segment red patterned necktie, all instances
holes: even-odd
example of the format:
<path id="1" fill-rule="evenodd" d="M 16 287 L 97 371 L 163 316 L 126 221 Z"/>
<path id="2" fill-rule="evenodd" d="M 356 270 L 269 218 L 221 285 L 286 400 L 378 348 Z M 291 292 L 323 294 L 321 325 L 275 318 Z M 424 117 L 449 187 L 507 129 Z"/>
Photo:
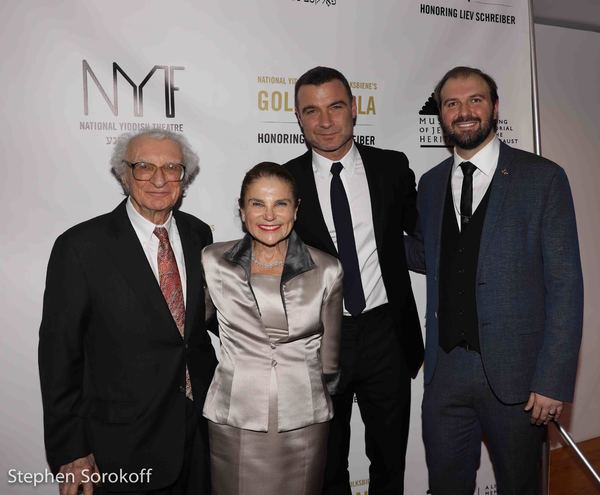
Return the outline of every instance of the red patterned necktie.
<path id="1" fill-rule="evenodd" d="M 157 256 L 160 288 L 166 301 L 172 316 L 182 337 L 184 336 L 185 310 L 181 281 L 174 253 L 170 244 L 167 230 L 163 227 L 156 227 L 153 232 L 159 240 L 158 254 Z M 185 385 L 186 397 L 192 399 L 192 390 L 188 370 L 186 365 Z"/>

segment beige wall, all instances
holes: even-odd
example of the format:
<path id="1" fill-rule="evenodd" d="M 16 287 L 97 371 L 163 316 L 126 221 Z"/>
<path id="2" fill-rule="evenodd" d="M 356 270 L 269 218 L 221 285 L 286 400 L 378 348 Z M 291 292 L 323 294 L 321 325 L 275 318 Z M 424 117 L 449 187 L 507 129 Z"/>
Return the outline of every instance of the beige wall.
<path id="1" fill-rule="evenodd" d="M 578 441 L 600 436 L 600 156 L 600 33 L 542 25 L 535 25 L 541 128 L 542 155 L 562 165 L 567 171 L 574 196 L 583 266 L 585 290 L 584 333 L 581 351 L 575 401 L 563 423 Z"/>

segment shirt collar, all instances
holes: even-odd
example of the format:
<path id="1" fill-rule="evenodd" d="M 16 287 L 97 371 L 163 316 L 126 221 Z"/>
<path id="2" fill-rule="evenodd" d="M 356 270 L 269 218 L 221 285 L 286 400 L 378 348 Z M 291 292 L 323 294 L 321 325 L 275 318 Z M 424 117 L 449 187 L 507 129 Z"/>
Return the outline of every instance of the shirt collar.
<path id="1" fill-rule="evenodd" d="M 497 166 L 500 148 L 500 142 L 496 134 L 493 139 L 488 143 L 472 157 L 468 160 L 464 159 L 457 154 L 456 150 L 454 150 L 454 162 L 453 171 L 456 171 L 460 164 L 466 161 L 473 163 L 478 169 L 486 175 L 493 175 Z"/>
<path id="2" fill-rule="evenodd" d="M 282 284 L 295 276 L 310 270 L 316 266 L 307 247 L 293 229 L 288 238 L 288 245 L 281 280 Z M 247 235 L 235 244 L 227 251 L 222 255 L 231 262 L 241 265 L 246 273 L 248 278 L 250 278 L 251 269 L 252 247 L 252 238 L 248 233 Z"/>
<path id="3" fill-rule="evenodd" d="M 148 220 L 139 213 L 134 206 L 130 197 L 129 197 L 126 204 L 126 208 L 128 216 L 135 230 L 145 239 L 151 239 L 155 228 L 158 227 L 165 227 L 169 233 L 170 238 L 171 236 L 171 227 L 173 223 L 172 220 L 172 212 L 170 212 L 166 222 L 161 225 L 156 225 Z"/>
<path id="4" fill-rule="evenodd" d="M 331 176 L 331 165 L 336 162 L 341 162 L 344 168 L 345 174 L 348 176 L 352 176 L 355 170 L 356 156 L 358 154 L 358 150 L 355 145 L 354 140 L 350 149 L 340 160 L 331 160 L 319 154 L 313 150 L 312 153 L 312 162 L 313 172 L 317 175 L 326 178 Z"/>

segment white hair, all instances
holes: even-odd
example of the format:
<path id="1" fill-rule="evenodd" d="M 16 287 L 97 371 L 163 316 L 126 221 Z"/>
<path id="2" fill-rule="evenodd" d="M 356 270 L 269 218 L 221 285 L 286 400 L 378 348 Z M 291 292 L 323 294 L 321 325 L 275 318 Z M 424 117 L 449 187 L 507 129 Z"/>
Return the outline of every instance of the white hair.
<path id="1" fill-rule="evenodd" d="M 119 136 L 114 147 L 110 161 L 111 168 L 111 172 L 123 188 L 125 194 L 130 194 L 122 179 L 127 172 L 128 166 L 124 161 L 127 157 L 127 151 L 130 144 L 133 140 L 142 137 L 146 137 L 159 140 L 166 139 L 174 141 L 180 145 L 183 157 L 183 163 L 185 167 L 185 174 L 182 181 L 182 187 L 184 192 L 199 173 L 199 160 L 198 155 L 194 152 L 185 136 L 168 130 L 158 129 L 151 129 L 138 132 L 126 133 Z"/>

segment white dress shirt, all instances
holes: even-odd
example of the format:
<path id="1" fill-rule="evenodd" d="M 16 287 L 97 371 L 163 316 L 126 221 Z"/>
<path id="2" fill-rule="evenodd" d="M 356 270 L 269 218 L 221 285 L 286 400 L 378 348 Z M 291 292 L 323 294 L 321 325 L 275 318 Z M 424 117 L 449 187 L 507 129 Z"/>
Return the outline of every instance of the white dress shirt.
<path id="1" fill-rule="evenodd" d="M 479 151 L 470 159 L 466 160 L 461 157 L 454 150 L 454 163 L 452 172 L 451 183 L 455 215 L 459 230 L 461 229 L 460 212 L 460 207 L 463 176 L 462 170 L 459 165 L 467 160 L 475 165 L 476 169 L 473 175 L 473 197 L 472 210 L 473 215 L 485 195 L 493 178 L 497 166 L 500 149 L 500 141 L 496 135 L 486 146 Z"/>
<path id="2" fill-rule="evenodd" d="M 347 154 L 340 161 L 343 166 L 340 176 L 345 189 L 350 207 L 361 278 L 367 307 L 362 311 L 367 311 L 388 302 L 387 295 L 381 273 L 374 232 L 370 194 L 365 169 L 358 148 L 353 144 Z M 330 191 L 331 175 L 331 165 L 335 162 L 312 151 L 312 164 L 320 206 L 330 235 L 337 249 L 337 241 L 331 205 Z M 350 314 L 344 306 L 344 315 Z"/>
<path id="3" fill-rule="evenodd" d="M 153 234 L 155 227 L 165 227 L 168 233 L 170 243 L 174 253 L 180 276 L 183 294 L 184 304 L 186 300 L 186 278 L 185 263 L 181 241 L 177 227 L 176 222 L 171 212 L 166 222 L 162 225 L 155 225 L 140 214 L 135 208 L 130 197 L 126 204 L 126 208 L 129 219 L 135 231 L 158 283 L 159 281 L 158 262 L 157 257 L 158 253 L 159 241 L 158 237 Z"/>

